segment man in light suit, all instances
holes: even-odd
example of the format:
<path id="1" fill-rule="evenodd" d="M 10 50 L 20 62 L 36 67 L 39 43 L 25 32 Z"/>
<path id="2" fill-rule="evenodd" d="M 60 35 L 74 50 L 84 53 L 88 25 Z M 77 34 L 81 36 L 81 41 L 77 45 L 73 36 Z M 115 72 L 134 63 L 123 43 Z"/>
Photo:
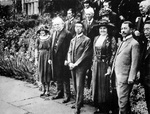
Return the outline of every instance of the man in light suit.
<path id="1" fill-rule="evenodd" d="M 74 87 L 76 95 L 76 109 L 75 114 L 80 114 L 80 110 L 83 104 L 83 99 L 84 87 L 84 83 L 87 69 L 89 68 L 91 57 L 92 59 L 92 51 L 91 42 L 90 38 L 89 38 L 83 34 L 83 26 L 81 22 L 77 22 L 75 25 L 76 36 L 71 40 L 69 49 L 68 54 L 68 64 L 70 68 L 72 76 Z"/>
<path id="2" fill-rule="evenodd" d="M 52 97 L 53 100 L 61 98 L 65 95 L 65 98 L 63 102 L 64 103 L 68 102 L 70 99 L 70 82 L 68 75 L 64 75 L 65 72 L 64 71 L 65 68 L 64 63 L 66 59 L 68 50 L 69 49 L 69 45 L 72 38 L 71 33 L 65 29 L 64 24 L 65 24 L 63 20 L 59 17 L 57 17 L 53 19 L 53 26 L 55 31 L 53 32 L 52 37 L 52 41 L 51 54 L 50 54 L 52 62 L 52 66 L 53 70 L 52 69 L 53 75 L 53 77 L 52 75 L 54 81 L 57 81 L 57 92 L 56 96 Z"/>
<path id="3" fill-rule="evenodd" d="M 123 40 L 119 47 L 118 48 L 114 61 L 112 69 L 112 71 L 113 69 L 116 76 L 116 86 L 118 98 L 119 112 L 119 114 L 126 114 L 130 113 L 129 100 L 130 93 L 132 89 L 137 73 L 139 57 L 140 53 L 139 44 L 133 37 L 132 34 L 133 28 L 133 24 L 129 21 L 125 21 L 124 23 L 123 21 L 121 28 L 121 32 L 123 39 Z"/>

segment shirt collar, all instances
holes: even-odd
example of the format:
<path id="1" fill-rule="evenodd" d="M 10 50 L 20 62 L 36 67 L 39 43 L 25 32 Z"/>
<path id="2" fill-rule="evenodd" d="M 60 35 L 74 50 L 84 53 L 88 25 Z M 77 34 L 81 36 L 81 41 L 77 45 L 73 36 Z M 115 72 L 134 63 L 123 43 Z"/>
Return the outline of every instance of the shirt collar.
<path id="1" fill-rule="evenodd" d="M 129 35 L 125 38 L 123 38 L 123 41 L 126 41 L 132 37 L 132 35 Z"/>
<path id="2" fill-rule="evenodd" d="M 77 38 L 79 38 L 84 34 L 82 33 L 78 34 L 80 35 L 76 35 Z"/>
<path id="3" fill-rule="evenodd" d="M 90 21 L 87 22 L 90 22 L 90 25 L 93 21 L 93 17 Z"/>
<path id="4" fill-rule="evenodd" d="M 71 19 L 68 20 L 71 22 L 72 22 L 74 18 L 73 16 Z"/>

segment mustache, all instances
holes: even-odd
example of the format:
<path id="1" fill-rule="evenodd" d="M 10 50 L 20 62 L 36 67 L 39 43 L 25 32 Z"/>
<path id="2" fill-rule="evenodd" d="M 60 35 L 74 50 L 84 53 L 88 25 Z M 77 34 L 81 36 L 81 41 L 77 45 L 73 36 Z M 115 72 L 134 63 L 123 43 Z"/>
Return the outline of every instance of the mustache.
<path id="1" fill-rule="evenodd" d="M 125 32 L 121 32 L 121 34 L 127 34 Z"/>

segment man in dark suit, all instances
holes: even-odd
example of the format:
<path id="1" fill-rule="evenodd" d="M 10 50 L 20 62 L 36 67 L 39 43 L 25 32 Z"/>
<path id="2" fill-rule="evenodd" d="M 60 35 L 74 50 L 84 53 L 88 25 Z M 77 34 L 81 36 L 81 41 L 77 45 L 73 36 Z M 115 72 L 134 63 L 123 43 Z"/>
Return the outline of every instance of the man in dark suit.
<path id="1" fill-rule="evenodd" d="M 97 23 L 94 19 L 94 11 L 92 9 L 89 9 L 85 10 L 85 18 L 86 16 L 85 20 L 82 21 L 84 28 L 84 34 L 91 39 L 91 42 L 93 48 L 93 44 L 95 36 L 97 36 L 99 32 L 96 32 L 98 31 L 94 29 L 94 27 Z M 88 75 L 87 73 L 88 77 L 87 84 L 88 88 L 90 88 L 90 86 L 92 75 L 91 66 L 90 67 L 89 65 Z M 90 59 L 91 63 L 92 66 L 92 60 L 91 61 Z"/>
<path id="2" fill-rule="evenodd" d="M 144 60 L 143 60 L 141 68 L 142 68 L 141 73 L 141 81 L 144 86 L 145 92 L 145 99 L 147 104 L 148 112 L 149 114 L 150 112 L 150 20 L 148 21 L 146 21 L 144 25 L 144 34 L 147 40 L 148 40 L 147 44 L 146 46 L 145 44 L 146 48 L 144 55 Z"/>
<path id="3" fill-rule="evenodd" d="M 133 24 L 129 21 L 124 21 L 121 27 L 121 32 L 123 39 L 123 40 L 119 47 L 118 47 L 112 68 L 112 72 L 114 70 L 116 77 L 116 86 L 118 99 L 119 107 L 119 114 L 127 114 L 131 111 L 129 103 L 129 99 L 130 93 L 132 89 L 137 73 L 138 67 L 139 57 L 140 53 L 139 44 L 133 37 L 132 35 L 133 29 Z"/>
<path id="4" fill-rule="evenodd" d="M 75 36 L 75 24 L 77 21 L 74 17 L 75 15 L 75 11 L 74 13 L 73 9 L 68 9 L 67 14 L 67 21 L 65 22 L 65 26 L 68 31 L 70 31 L 73 37 Z"/>
<path id="5" fill-rule="evenodd" d="M 83 101 L 84 87 L 84 83 L 87 69 L 89 68 L 91 57 L 92 59 L 92 51 L 91 42 L 90 38 L 89 38 L 83 34 L 83 27 L 82 23 L 78 22 L 75 25 L 76 36 L 72 39 L 70 45 L 68 53 L 68 64 L 70 68 L 72 76 L 74 87 L 76 94 L 76 109 L 75 114 L 80 114 L 80 110 L 82 105 L 83 105 Z"/>
<path id="6" fill-rule="evenodd" d="M 143 31 L 144 23 L 149 20 L 150 20 L 150 17 L 147 15 L 150 15 L 150 11 L 148 11 L 150 7 L 150 3 L 147 1 L 142 1 L 141 3 L 140 1 L 139 8 L 141 15 L 141 17 L 137 17 L 135 21 L 136 29 L 134 33 L 135 35 L 135 39 L 139 42 L 140 46 L 140 62 L 139 66 L 141 66 L 140 63 L 141 65 L 144 59 L 144 54 L 147 47 L 146 48 L 147 42 L 147 40 L 145 36 Z M 143 67 L 138 67 L 141 69 L 139 69 L 141 72 L 142 68 Z"/>
<path id="7" fill-rule="evenodd" d="M 99 33 L 94 33 L 98 31 L 93 31 L 94 24 L 95 26 L 97 23 L 94 19 L 94 11 L 90 9 L 86 9 L 88 10 L 85 10 L 85 20 L 83 20 L 83 23 L 82 21 L 84 28 L 84 34 L 90 38 L 92 43 L 93 43 L 95 36 L 99 35 L 97 34 Z"/>
<path id="8" fill-rule="evenodd" d="M 53 26 L 55 31 L 53 32 L 52 37 L 52 41 L 51 56 L 53 72 L 53 78 L 56 82 L 57 80 L 57 92 L 56 96 L 52 97 L 52 99 L 56 99 L 63 98 L 64 94 L 65 96 L 64 103 L 68 102 L 70 99 L 70 84 L 69 77 L 65 75 L 64 74 L 64 62 L 67 56 L 67 54 L 69 47 L 70 42 L 72 38 L 71 33 L 65 29 L 64 24 L 65 24 L 63 20 L 59 17 L 57 17 L 53 19 Z"/>
<path id="9" fill-rule="evenodd" d="M 126 20 L 128 20 L 132 22 L 133 24 L 134 22 L 136 17 L 140 15 L 140 13 L 138 9 L 138 2 L 142 0 L 119 0 L 120 2 L 120 4 L 118 6 L 118 14 L 120 18 L 120 19 L 122 22 Z"/>

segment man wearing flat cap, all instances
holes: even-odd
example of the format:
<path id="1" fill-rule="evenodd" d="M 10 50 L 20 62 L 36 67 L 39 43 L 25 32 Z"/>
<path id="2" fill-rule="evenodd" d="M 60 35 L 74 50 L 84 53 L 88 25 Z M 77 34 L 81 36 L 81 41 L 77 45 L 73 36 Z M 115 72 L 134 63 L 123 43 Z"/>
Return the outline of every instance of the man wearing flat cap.
<path id="1" fill-rule="evenodd" d="M 76 101 L 75 105 L 76 109 L 75 114 L 80 114 L 80 110 L 83 105 L 83 101 L 84 87 L 85 78 L 87 69 L 88 69 L 90 64 L 90 60 L 92 59 L 92 51 L 91 42 L 90 38 L 89 38 L 83 34 L 83 24 L 81 22 L 77 22 L 75 25 L 75 28 L 76 36 L 71 40 L 67 58 L 68 64 L 70 68 L 72 76 L 73 82 L 74 87 L 76 95 Z"/>

